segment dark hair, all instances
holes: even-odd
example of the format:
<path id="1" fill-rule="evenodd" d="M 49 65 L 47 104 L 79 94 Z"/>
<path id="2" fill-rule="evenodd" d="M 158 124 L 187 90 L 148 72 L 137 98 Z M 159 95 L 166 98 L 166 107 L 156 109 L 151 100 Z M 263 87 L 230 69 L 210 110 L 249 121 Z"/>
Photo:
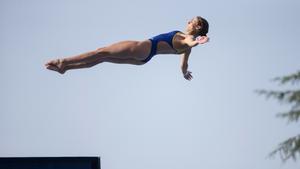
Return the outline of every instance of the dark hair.
<path id="1" fill-rule="evenodd" d="M 204 17 L 197 16 L 197 18 L 199 21 L 200 25 L 198 26 L 201 26 L 201 29 L 199 29 L 199 35 L 202 36 L 206 36 L 206 35 L 208 32 L 209 28 L 209 24 L 206 19 L 202 18 Z"/>

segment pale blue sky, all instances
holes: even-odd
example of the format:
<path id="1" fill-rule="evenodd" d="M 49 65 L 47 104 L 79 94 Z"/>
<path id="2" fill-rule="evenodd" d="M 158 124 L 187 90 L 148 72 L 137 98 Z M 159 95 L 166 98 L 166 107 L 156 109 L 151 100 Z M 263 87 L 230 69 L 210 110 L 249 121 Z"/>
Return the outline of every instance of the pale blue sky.
<path id="1" fill-rule="evenodd" d="M 221 169 L 298 169 L 300 164 L 290 160 L 283 166 L 278 156 L 272 160 L 265 158 L 280 142 L 299 133 L 299 124 L 287 125 L 286 121 L 276 118 L 275 114 L 288 109 L 289 105 L 280 105 L 275 101 L 267 100 L 255 94 L 254 90 L 263 88 L 276 89 L 281 88 L 269 80 L 274 77 L 289 74 L 299 70 L 300 60 L 299 54 L 300 24 L 300 2 L 296 0 L 254 0 L 204 1 L 194 0 L 188 1 L 152 0 L 146 1 L 138 0 L 116 1 L 85 0 L 80 1 L 62 0 L 43 1 L 39 0 L 1 0 L 0 5 L 0 54 L 1 100 L 0 127 L 0 156 L 101 156 L 103 169 Z M 143 66 L 123 65 L 105 63 L 89 69 L 75 70 L 62 75 L 44 69 L 43 64 L 50 59 L 74 55 L 123 40 L 142 40 L 161 33 L 184 28 L 187 20 L 198 15 L 205 17 L 210 24 L 211 43 L 192 49 L 189 66 L 195 78 L 191 81 L 187 81 L 182 77 L 179 67 L 179 57 L 175 55 L 157 55 L 150 62 Z"/>

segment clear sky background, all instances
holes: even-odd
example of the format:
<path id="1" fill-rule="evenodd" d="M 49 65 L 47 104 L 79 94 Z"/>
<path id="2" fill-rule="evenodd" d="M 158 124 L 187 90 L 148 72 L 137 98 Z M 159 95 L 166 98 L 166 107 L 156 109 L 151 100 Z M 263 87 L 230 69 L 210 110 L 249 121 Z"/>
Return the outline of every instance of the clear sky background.
<path id="1" fill-rule="evenodd" d="M 299 124 L 287 125 L 286 121 L 275 117 L 276 113 L 289 110 L 289 105 L 280 105 L 277 101 L 267 100 L 253 92 L 257 89 L 277 89 L 286 88 L 270 81 L 274 77 L 290 74 L 299 70 L 300 62 L 299 50 L 300 28 L 300 0 L 245 0 L 211 1 L 192 0 L 188 1 L 134 0 L 118 1 L 84 0 L 80 1 L 62 0 L 1 0 L 0 5 L 0 75 L 1 79 L 0 96 L 0 156 L 101 156 L 103 169 L 274 169 L 300 169 L 300 164 L 291 160 L 283 165 L 278 155 L 273 159 L 265 158 L 282 141 L 299 133 Z M 184 30 L 187 21 L 197 15 L 205 17 L 210 22 L 210 43 L 194 48 L 190 57 L 189 67 L 195 79 L 187 82 L 182 76 L 179 66 L 179 55 L 157 55 L 147 64 L 140 66 L 105 63 L 92 68 L 70 71 L 63 75 L 47 70 L 42 66 L 50 59 L 75 55 L 123 40 L 143 40 L 161 33 L 179 29 Z"/>

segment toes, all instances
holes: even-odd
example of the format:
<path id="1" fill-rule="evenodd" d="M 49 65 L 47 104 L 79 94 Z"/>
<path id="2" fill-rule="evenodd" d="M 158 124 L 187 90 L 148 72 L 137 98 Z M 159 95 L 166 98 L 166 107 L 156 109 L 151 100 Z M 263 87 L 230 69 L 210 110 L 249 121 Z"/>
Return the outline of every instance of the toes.
<path id="1" fill-rule="evenodd" d="M 54 60 L 50 61 L 45 64 L 46 67 L 53 66 L 57 66 L 57 62 Z"/>
<path id="2" fill-rule="evenodd" d="M 44 65 L 47 67 L 52 64 L 51 63 L 51 62 L 49 62 Z"/>
<path id="3" fill-rule="evenodd" d="M 59 59 L 55 59 L 57 60 L 53 60 L 45 64 L 45 67 L 50 70 L 56 71 L 62 74 L 66 73 L 65 72 L 64 67 L 61 60 Z"/>
<path id="4" fill-rule="evenodd" d="M 50 70 L 55 71 L 61 74 L 63 74 L 67 71 L 61 69 L 56 66 L 52 65 L 49 65 L 45 67 Z"/>
<path id="5" fill-rule="evenodd" d="M 59 59 L 54 59 L 56 60 L 52 60 L 46 63 L 46 65 L 57 65 L 61 62 L 60 61 Z"/>
<path id="6" fill-rule="evenodd" d="M 46 68 L 50 70 L 57 71 L 58 73 L 59 69 L 59 68 L 53 65 L 47 65 Z"/>

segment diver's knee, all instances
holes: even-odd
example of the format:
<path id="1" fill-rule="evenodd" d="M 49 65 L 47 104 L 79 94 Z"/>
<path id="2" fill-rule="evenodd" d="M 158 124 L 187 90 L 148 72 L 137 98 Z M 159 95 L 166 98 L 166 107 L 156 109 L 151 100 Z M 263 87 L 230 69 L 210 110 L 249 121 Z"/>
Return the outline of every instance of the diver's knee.
<path id="1" fill-rule="evenodd" d="M 109 56 L 111 53 L 107 47 L 104 47 L 96 49 L 96 53 L 99 55 L 104 56 Z"/>

